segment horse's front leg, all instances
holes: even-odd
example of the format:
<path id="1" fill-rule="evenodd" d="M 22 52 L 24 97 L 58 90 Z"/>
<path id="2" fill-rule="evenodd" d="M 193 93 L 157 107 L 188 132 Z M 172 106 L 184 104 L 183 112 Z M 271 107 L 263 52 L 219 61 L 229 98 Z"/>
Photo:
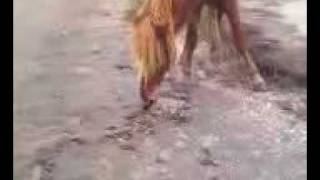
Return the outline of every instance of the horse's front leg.
<path id="1" fill-rule="evenodd" d="M 187 28 L 185 37 L 185 41 L 181 55 L 178 55 L 179 60 L 178 63 L 180 69 L 179 73 L 180 75 L 179 79 L 181 80 L 185 80 L 185 78 L 189 79 L 191 75 L 191 73 L 192 57 L 197 44 L 198 38 L 198 26 L 200 19 L 200 10 L 197 11 L 197 12 L 193 14 L 193 16 L 189 22 L 188 23 L 186 28 Z"/>
<path id="2" fill-rule="evenodd" d="M 191 74 L 191 69 L 192 59 L 193 53 L 196 47 L 198 38 L 197 31 L 197 26 L 194 24 L 189 24 L 187 28 L 186 38 L 185 45 L 184 45 L 182 53 L 180 57 L 179 64 L 181 66 L 182 74 L 189 77 Z"/>

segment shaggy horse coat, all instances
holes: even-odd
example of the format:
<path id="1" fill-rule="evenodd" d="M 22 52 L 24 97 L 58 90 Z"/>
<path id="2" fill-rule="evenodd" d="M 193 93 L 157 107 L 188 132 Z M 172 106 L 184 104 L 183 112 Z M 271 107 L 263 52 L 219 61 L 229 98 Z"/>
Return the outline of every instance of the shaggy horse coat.
<path id="1" fill-rule="evenodd" d="M 214 38 L 217 42 L 220 38 L 220 26 L 222 15 L 226 14 L 230 23 L 234 41 L 237 51 L 244 60 L 250 69 L 255 87 L 260 90 L 265 89 L 265 84 L 255 64 L 252 60 L 245 43 L 243 34 L 240 25 L 240 18 L 238 8 L 237 0 L 143 0 L 142 5 L 135 14 L 133 20 L 133 48 L 134 60 L 140 82 L 140 95 L 144 103 L 144 109 L 149 108 L 155 100 L 153 96 L 161 82 L 165 74 L 169 69 L 172 62 L 176 55 L 175 36 L 185 25 L 187 29 L 184 46 L 181 54 L 179 58 L 179 62 L 181 66 L 183 75 L 188 77 L 190 74 L 192 55 L 197 43 L 197 26 L 200 20 L 201 11 L 204 5 L 209 6 L 209 14 L 215 24 L 216 29 Z M 215 43 L 215 47 L 220 44 Z M 212 44 L 212 50 L 214 45 Z"/>

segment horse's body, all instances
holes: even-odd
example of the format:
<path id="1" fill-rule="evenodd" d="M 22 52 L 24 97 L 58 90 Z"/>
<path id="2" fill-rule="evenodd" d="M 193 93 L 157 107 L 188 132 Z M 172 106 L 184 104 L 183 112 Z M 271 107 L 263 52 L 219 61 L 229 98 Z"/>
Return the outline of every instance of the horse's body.
<path id="1" fill-rule="evenodd" d="M 147 71 L 157 65 L 158 70 L 152 75 L 149 73 L 141 74 L 141 96 L 145 103 L 145 107 L 149 107 L 152 103 L 151 96 L 152 96 L 162 80 L 165 73 L 169 68 L 172 58 L 171 54 L 174 48 L 172 40 L 182 29 L 186 27 L 186 33 L 185 42 L 181 54 L 178 54 L 178 61 L 181 66 L 182 73 L 185 77 L 189 77 L 190 73 L 192 56 L 197 43 L 197 34 L 201 11 L 206 4 L 209 8 L 209 14 L 216 24 L 218 36 L 220 37 L 220 25 L 222 16 L 225 14 L 230 22 L 234 43 L 238 52 L 245 60 L 250 70 L 255 84 L 257 88 L 264 89 L 265 87 L 264 81 L 260 75 L 256 66 L 252 60 L 246 46 L 244 35 L 241 31 L 239 9 L 237 0 L 144 0 L 144 3 L 136 14 L 134 22 L 134 29 L 136 32 L 136 51 L 147 48 L 154 48 L 154 56 L 158 57 L 157 62 L 151 66 L 155 58 L 149 58 L 145 64 L 140 67 L 140 71 Z M 141 46 L 142 41 L 148 41 L 152 38 L 153 46 Z M 152 30 L 144 32 L 141 32 L 144 26 Z M 168 8 L 162 12 L 161 8 L 166 5 L 167 2 Z M 154 35 L 147 38 L 142 38 L 152 34 Z M 211 45 L 212 50 L 217 43 Z M 136 61 L 142 60 L 140 55 Z M 221 38 L 216 37 L 215 42 Z M 142 23 L 147 22 L 149 19 L 151 23 Z"/>

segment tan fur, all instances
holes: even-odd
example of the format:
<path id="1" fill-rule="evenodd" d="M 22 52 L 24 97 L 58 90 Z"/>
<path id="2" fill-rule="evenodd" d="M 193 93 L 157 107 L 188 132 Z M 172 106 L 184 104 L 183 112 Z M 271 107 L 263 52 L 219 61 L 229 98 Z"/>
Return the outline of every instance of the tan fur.
<path id="1" fill-rule="evenodd" d="M 136 68 L 138 72 L 138 77 L 141 78 L 142 77 L 146 81 L 151 78 L 158 76 L 166 65 L 170 65 L 171 61 L 171 56 L 174 52 L 174 26 L 172 14 L 172 0 L 146 0 L 145 4 L 137 11 L 136 18 L 133 24 L 133 47 L 134 63 Z M 165 28 L 165 34 L 163 38 L 165 45 L 161 45 L 155 31 L 157 27 Z M 168 52 L 170 56 L 164 56 L 164 52 Z"/>

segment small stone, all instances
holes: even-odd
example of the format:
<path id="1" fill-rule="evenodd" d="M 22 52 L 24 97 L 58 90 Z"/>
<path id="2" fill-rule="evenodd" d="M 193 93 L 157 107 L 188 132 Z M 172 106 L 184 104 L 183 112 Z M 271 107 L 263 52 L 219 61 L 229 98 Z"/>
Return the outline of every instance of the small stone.
<path id="1" fill-rule="evenodd" d="M 288 103 L 290 102 L 284 101 L 279 101 L 278 104 L 282 110 L 291 111 L 293 110 L 293 108 L 292 104 Z"/>
<path id="2" fill-rule="evenodd" d="M 155 142 L 152 138 L 148 137 L 144 140 L 143 145 L 145 148 L 150 148 L 155 147 Z"/>
<path id="3" fill-rule="evenodd" d="M 218 164 L 212 160 L 210 159 L 202 159 L 201 161 L 200 159 L 200 164 L 204 166 L 218 166 Z"/>
<path id="4" fill-rule="evenodd" d="M 177 141 L 175 144 L 176 147 L 180 149 L 184 149 L 186 147 L 186 143 L 183 141 Z"/>
<path id="5" fill-rule="evenodd" d="M 106 130 L 116 130 L 118 128 L 115 126 L 110 126 L 106 128 L 104 129 Z"/>
<path id="6" fill-rule="evenodd" d="M 106 16 L 111 16 L 111 13 L 107 11 L 105 11 L 101 13 L 103 14 L 101 15 Z"/>
<path id="7" fill-rule="evenodd" d="M 206 79 L 207 77 L 205 71 L 201 70 L 200 69 L 197 73 L 198 77 L 201 79 Z"/>
<path id="8" fill-rule="evenodd" d="M 159 176 L 160 174 L 160 178 L 164 180 L 170 180 L 174 179 L 174 175 L 169 171 L 167 167 L 160 167 L 159 169 L 158 167 L 158 171 L 157 169 Z"/>
<path id="9" fill-rule="evenodd" d="M 95 53 L 100 53 L 101 49 L 99 46 L 100 45 L 94 44 L 91 50 L 93 52 L 91 53 L 97 54 Z"/>
<path id="10" fill-rule="evenodd" d="M 35 166 L 32 172 L 32 180 L 40 180 L 41 176 L 42 169 L 41 166 Z"/>
<path id="11" fill-rule="evenodd" d="M 216 137 L 212 140 L 215 142 L 220 142 L 221 141 L 219 137 Z"/>
<path id="12" fill-rule="evenodd" d="M 155 133 L 154 129 L 147 129 L 145 132 L 146 135 L 154 135 Z"/>
<path id="13" fill-rule="evenodd" d="M 74 68 L 74 72 L 79 75 L 90 75 L 93 71 L 93 69 L 89 67 L 83 66 L 79 66 Z"/>
<path id="14" fill-rule="evenodd" d="M 205 151 L 210 151 L 211 146 L 212 148 L 213 140 L 214 140 L 213 136 L 209 135 L 211 136 L 204 137 L 201 141 L 201 149 Z"/>
<path id="15" fill-rule="evenodd" d="M 74 136 L 72 137 L 71 137 L 70 141 L 76 143 L 76 144 L 80 144 L 81 145 L 86 143 L 86 140 L 84 139 L 80 136 Z"/>
<path id="16" fill-rule="evenodd" d="M 60 36 L 64 36 L 63 37 L 68 35 L 69 32 L 67 31 L 69 30 L 63 29 L 60 31 Z"/>
<path id="17" fill-rule="evenodd" d="M 79 117 L 73 117 L 68 121 L 68 125 L 71 127 L 77 127 L 81 126 L 81 118 Z"/>
<path id="18" fill-rule="evenodd" d="M 132 138 L 132 134 L 129 132 L 126 133 L 121 135 L 122 138 L 126 140 L 130 140 Z"/>
<path id="19" fill-rule="evenodd" d="M 252 154 L 256 157 L 260 157 L 262 153 L 261 151 L 257 150 L 253 151 Z"/>
<path id="20" fill-rule="evenodd" d="M 222 180 L 221 177 L 221 172 L 212 170 L 213 169 L 207 169 L 206 178 L 208 180 Z"/>
<path id="21" fill-rule="evenodd" d="M 124 70 L 129 69 L 130 70 L 133 68 L 131 66 L 127 65 L 117 64 L 119 65 L 115 65 L 115 69 L 116 68 L 120 70 Z"/>
<path id="22" fill-rule="evenodd" d="M 161 175 L 165 175 L 169 173 L 167 172 L 169 172 L 167 168 L 163 167 L 161 168 L 160 168 L 159 172 Z"/>
<path id="23" fill-rule="evenodd" d="M 104 134 L 105 137 L 108 138 L 115 138 L 116 136 L 115 132 L 111 131 L 106 131 Z"/>
<path id="24" fill-rule="evenodd" d="M 199 163 L 204 166 L 218 166 L 218 165 L 213 159 L 212 161 L 212 156 L 210 150 L 208 149 L 201 149 L 198 156 Z"/>
<path id="25" fill-rule="evenodd" d="M 209 180 L 218 180 L 220 179 L 216 176 L 212 176 L 214 177 L 209 177 Z"/>
<path id="26" fill-rule="evenodd" d="M 128 140 L 132 138 L 131 127 L 124 127 L 115 131 L 111 131 L 114 133 L 115 137 L 125 140 Z"/>
<path id="27" fill-rule="evenodd" d="M 164 163 L 168 162 L 171 158 L 171 151 L 167 150 L 164 150 L 160 152 L 156 159 L 156 162 L 160 163 Z"/>
<path id="28" fill-rule="evenodd" d="M 136 148 L 132 145 L 128 143 L 122 143 L 119 145 L 120 149 L 130 151 L 134 151 L 135 149 Z"/>
<path id="29" fill-rule="evenodd" d="M 210 173 L 207 177 L 208 180 L 220 180 L 222 179 L 218 177 L 220 176 L 216 174 L 218 173 Z"/>

